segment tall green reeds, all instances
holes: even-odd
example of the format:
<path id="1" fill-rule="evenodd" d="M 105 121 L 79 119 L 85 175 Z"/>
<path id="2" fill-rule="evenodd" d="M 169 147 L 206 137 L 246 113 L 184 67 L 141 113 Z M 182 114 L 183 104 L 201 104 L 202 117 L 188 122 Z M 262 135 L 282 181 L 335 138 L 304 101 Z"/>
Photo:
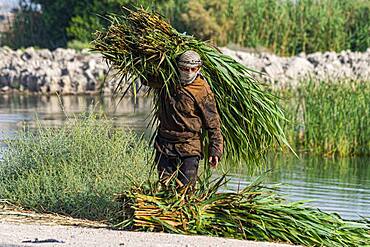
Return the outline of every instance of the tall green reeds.
<path id="1" fill-rule="evenodd" d="M 109 220 L 119 207 L 113 200 L 113 195 L 131 187 L 132 183 L 147 180 L 150 167 L 149 152 L 147 148 L 147 144 L 142 141 L 132 132 L 115 128 L 111 122 L 104 117 L 97 119 L 98 115 L 88 115 L 70 119 L 60 128 L 45 127 L 39 124 L 35 130 L 30 131 L 26 129 L 21 131 L 16 135 L 14 140 L 9 140 L 3 155 L 4 160 L 0 162 L 0 199 L 5 199 L 17 205 L 40 212 L 52 212 L 76 217 L 103 220 Z"/>
<path id="2" fill-rule="evenodd" d="M 257 34 L 250 37 L 256 45 L 258 45 L 269 48 L 275 53 L 288 55 L 296 54 L 300 52 L 311 52 L 323 50 L 339 50 L 346 49 L 345 44 L 345 29 L 344 31 L 345 16 L 343 12 L 345 7 L 338 1 L 322 1 L 310 0 L 288 1 L 266 1 L 252 1 L 259 5 L 246 6 L 249 10 L 246 26 L 250 29 L 254 29 L 253 23 L 256 19 L 259 26 Z M 244 46 L 248 46 L 248 37 L 244 42 Z M 248 34 L 251 30 L 244 30 Z"/>
<path id="3" fill-rule="evenodd" d="M 296 150 L 316 154 L 321 154 L 327 156 L 353 156 L 370 155 L 370 86 L 368 82 L 360 82 L 355 82 L 332 83 L 328 82 L 314 82 L 302 83 L 297 89 L 281 92 L 281 96 L 286 107 L 287 117 L 291 122 L 285 126 L 285 132 L 289 141 L 295 146 Z"/>
<path id="4" fill-rule="evenodd" d="M 349 49 L 360 51 L 365 51 L 370 45 L 370 2 L 360 0 L 351 1 L 341 0 L 299 0 L 295 1 L 285 0 L 254 0 L 250 1 L 242 0 L 233 0 L 195 1 L 189 0 L 189 7 L 185 12 L 185 28 L 181 29 L 202 38 L 210 38 L 220 45 L 235 44 L 245 47 L 262 47 L 281 55 L 291 55 L 303 52 L 310 53 L 318 51 L 339 51 Z M 210 37 L 202 35 L 214 32 Z M 202 18 L 201 15 L 209 15 L 209 18 Z M 199 20 L 199 23 L 195 23 L 190 20 Z M 220 28 L 211 28 L 217 24 Z M 198 4 L 198 8 L 190 7 Z M 217 11 L 214 6 L 218 6 Z"/>

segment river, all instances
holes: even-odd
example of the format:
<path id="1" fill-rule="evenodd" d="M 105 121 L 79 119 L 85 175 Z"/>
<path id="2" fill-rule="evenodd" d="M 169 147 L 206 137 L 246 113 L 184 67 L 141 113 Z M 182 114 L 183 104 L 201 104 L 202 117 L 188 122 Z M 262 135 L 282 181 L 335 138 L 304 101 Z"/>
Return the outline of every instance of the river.
<path id="1" fill-rule="evenodd" d="M 268 166 L 273 170 L 267 174 L 267 184 L 280 184 L 280 193 L 290 201 L 303 200 L 308 200 L 307 205 L 319 208 L 327 212 L 335 212 L 347 219 L 358 219 L 362 216 L 370 218 L 370 158 L 328 159 L 318 157 L 303 156 L 299 158 L 289 155 L 279 155 L 269 159 Z M 129 128 L 142 133 L 148 123 L 148 117 L 151 107 L 151 100 L 144 98 L 139 98 L 136 103 L 132 98 L 125 98 L 118 104 L 119 99 L 112 99 L 108 97 L 100 98 L 96 96 L 64 96 L 60 98 L 56 96 L 22 95 L 0 95 L 0 157 L 5 148 L 4 140 L 14 138 L 16 131 L 27 125 L 34 126 L 38 118 L 43 125 L 59 127 L 67 118 L 85 111 L 103 111 L 113 119 L 115 126 Z M 231 171 L 228 185 L 231 190 L 236 190 L 246 185 L 250 179 L 245 169 L 239 168 Z"/>

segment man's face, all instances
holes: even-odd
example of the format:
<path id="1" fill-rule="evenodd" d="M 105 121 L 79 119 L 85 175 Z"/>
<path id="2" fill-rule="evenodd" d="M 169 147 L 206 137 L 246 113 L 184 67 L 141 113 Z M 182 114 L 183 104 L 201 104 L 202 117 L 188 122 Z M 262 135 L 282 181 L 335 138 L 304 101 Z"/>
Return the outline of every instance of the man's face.
<path id="1" fill-rule="evenodd" d="M 180 65 L 179 70 L 186 73 L 194 73 L 198 71 L 199 70 L 199 66 L 197 67 L 192 67 L 194 68 L 189 67 L 185 67 L 181 66 Z"/>
<path id="2" fill-rule="evenodd" d="M 180 81 L 181 83 L 186 84 L 190 83 L 194 80 L 197 75 L 198 72 L 200 68 L 200 66 L 194 67 L 179 66 L 180 77 Z"/>

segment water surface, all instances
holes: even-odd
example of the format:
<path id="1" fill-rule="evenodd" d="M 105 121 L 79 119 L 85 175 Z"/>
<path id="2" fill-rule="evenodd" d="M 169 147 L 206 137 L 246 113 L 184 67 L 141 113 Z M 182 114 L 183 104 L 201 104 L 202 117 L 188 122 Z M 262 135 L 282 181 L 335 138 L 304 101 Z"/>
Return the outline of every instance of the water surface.
<path id="1" fill-rule="evenodd" d="M 272 170 L 267 174 L 267 183 L 272 184 L 280 184 L 279 189 L 282 195 L 290 201 L 304 200 L 308 200 L 307 205 L 313 207 L 317 207 L 327 212 L 337 213 L 347 219 L 358 219 L 362 216 L 370 218 L 370 158 L 364 158 L 332 159 L 327 159 L 319 157 L 302 157 L 298 158 L 284 155 L 269 159 L 269 166 Z M 242 169 L 237 169 L 231 174 L 232 179 L 228 185 L 234 190 L 245 187 L 251 179 Z"/>

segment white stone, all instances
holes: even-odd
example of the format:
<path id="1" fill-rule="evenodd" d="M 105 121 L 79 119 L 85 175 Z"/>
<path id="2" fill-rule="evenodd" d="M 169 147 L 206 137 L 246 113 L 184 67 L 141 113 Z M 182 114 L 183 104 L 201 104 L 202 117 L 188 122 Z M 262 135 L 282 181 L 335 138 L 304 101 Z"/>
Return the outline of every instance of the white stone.
<path id="1" fill-rule="evenodd" d="M 309 74 L 313 71 L 314 67 L 307 59 L 298 57 L 294 57 L 287 65 L 287 68 L 285 72 L 286 75 L 291 78 L 300 78 L 305 76 Z"/>

